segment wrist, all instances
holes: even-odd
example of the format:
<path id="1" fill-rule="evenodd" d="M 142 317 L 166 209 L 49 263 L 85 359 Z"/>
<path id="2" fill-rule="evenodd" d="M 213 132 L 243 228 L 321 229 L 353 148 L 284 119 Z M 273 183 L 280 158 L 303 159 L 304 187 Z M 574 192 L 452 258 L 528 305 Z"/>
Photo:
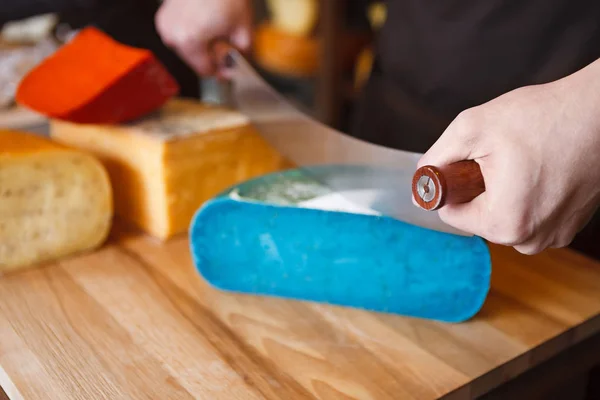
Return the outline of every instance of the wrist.
<path id="1" fill-rule="evenodd" d="M 563 103 L 571 118 L 574 118 L 580 121 L 580 127 L 579 131 L 586 137 L 585 141 L 595 151 L 600 153 L 600 113 L 597 112 L 600 108 L 600 59 L 598 59 L 572 74 L 555 82 L 557 91 L 556 95 L 563 99 Z M 564 134 L 570 134 L 568 131 Z"/>

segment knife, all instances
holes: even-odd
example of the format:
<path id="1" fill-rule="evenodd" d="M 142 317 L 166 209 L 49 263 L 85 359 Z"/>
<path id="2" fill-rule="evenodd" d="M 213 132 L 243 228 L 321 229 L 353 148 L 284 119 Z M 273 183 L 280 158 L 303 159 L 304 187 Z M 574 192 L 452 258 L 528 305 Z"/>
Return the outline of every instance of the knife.
<path id="1" fill-rule="evenodd" d="M 356 205 L 368 208 L 386 216 L 429 229 L 466 236 L 472 235 L 445 224 L 434 211 L 446 205 L 468 202 L 486 190 L 479 166 L 475 161 L 467 160 L 444 166 L 423 166 L 417 170 L 417 162 L 423 154 L 389 148 L 364 141 L 342 133 L 308 116 L 290 103 L 264 80 L 242 53 L 227 43 L 219 41 L 212 44 L 218 64 L 224 68 L 228 88 L 227 103 L 247 116 L 260 135 L 281 154 L 312 178 L 328 187 Z M 413 195 L 418 207 L 412 202 Z"/>

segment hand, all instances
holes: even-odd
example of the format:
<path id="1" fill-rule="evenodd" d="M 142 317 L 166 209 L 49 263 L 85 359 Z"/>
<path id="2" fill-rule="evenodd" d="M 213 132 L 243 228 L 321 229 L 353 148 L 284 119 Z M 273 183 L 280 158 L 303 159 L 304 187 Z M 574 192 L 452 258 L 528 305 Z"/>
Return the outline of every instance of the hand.
<path id="1" fill-rule="evenodd" d="M 538 253 L 549 247 L 563 247 L 569 245 L 575 236 L 587 223 L 600 204 L 600 79 L 600 60 L 572 75 L 551 83 L 519 88 L 482 105 L 464 111 L 448 127 L 440 138 L 421 159 L 417 165 L 444 165 L 461 160 L 472 159 L 479 163 L 487 190 L 469 203 L 458 205 L 448 205 L 439 210 L 440 218 L 450 225 L 482 237 L 494 243 L 512 246 L 521 253 L 528 254 Z"/>
<path id="2" fill-rule="evenodd" d="M 248 50 L 251 42 L 251 15 L 250 0 L 164 0 L 155 17 L 156 28 L 164 43 L 173 48 L 199 75 L 212 75 L 220 72 L 210 48 L 212 41 L 216 39 L 227 39 L 233 46 L 242 51 Z"/>

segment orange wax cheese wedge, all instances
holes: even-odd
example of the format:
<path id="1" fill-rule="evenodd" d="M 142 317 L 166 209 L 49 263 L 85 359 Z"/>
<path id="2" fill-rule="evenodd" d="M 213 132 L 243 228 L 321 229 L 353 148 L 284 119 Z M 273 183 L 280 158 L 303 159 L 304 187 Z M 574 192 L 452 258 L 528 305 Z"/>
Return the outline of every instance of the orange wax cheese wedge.
<path id="1" fill-rule="evenodd" d="M 82 30 L 71 40 L 29 72 L 20 82 L 16 95 L 16 102 L 50 118 L 79 123 L 98 123 L 111 124 L 129 121 L 149 113 L 159 108 L 179 92 L 179 86 L 163 65 L 155 57 L 151 51 L 128 46 L 118 42 L 94 27 L 87 27 Z"/>

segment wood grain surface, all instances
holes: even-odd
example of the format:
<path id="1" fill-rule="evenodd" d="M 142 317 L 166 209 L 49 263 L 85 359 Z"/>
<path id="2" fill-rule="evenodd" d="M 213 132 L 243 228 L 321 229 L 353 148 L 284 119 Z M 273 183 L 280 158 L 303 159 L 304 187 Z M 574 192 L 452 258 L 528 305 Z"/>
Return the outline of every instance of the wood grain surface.
<path id="1" fill-rule="evenodd" d="M 190 258 L 187 238 L 180 236 L 164 244 L 117 224 L 109 242 L 96 253 L 77 256 L 32 270 L 6 275 L 0 279 L 0 382 L 10 399 L 203 399 L 462 399 L 476 397 L 519 375 L 600 331 L 600 265 L 566 250 L 553 250 L 528 258 L 508 248 L 493 246 L 493 288 L 480 314 L 466 323 L 448 324 L 303 302 L 222 292 L 207 285 L 195 271 Z"/>

